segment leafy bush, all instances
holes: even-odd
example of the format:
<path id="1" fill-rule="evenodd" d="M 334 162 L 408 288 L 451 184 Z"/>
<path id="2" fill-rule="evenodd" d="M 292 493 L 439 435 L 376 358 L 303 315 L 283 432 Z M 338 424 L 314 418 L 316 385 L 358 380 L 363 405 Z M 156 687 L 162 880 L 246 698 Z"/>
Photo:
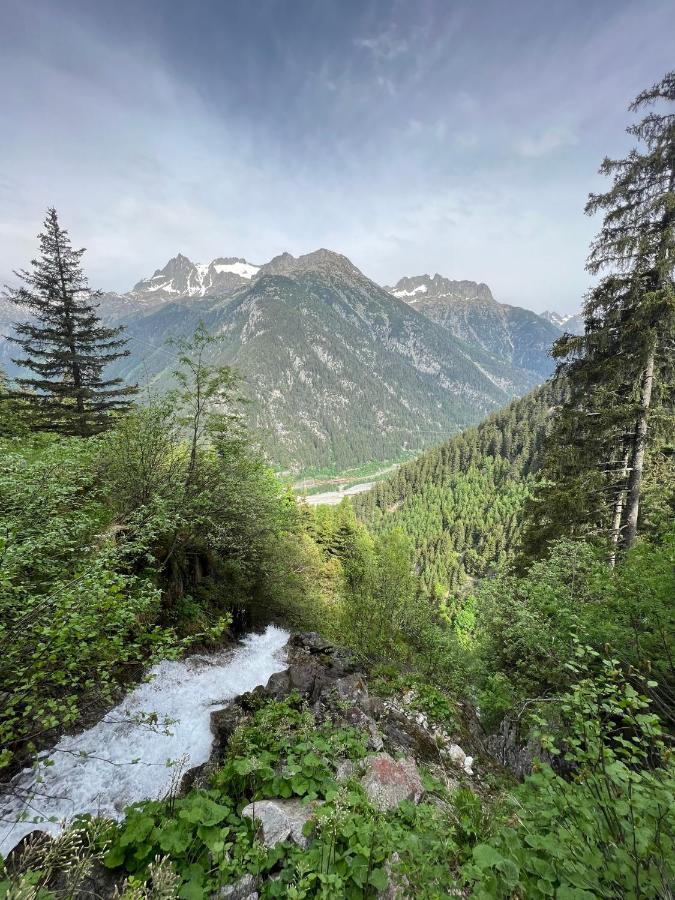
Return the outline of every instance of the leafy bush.
<path id="1" fill-rule="evenodd" d="M 578 900 L 596 897 L 660 898 L 669 895 L 675 876 L 675 770 L 662 738 L 658 718 L 649 711 L 649 701 L 626 680 L 617 660 L 603 660 L 599 673 L 595 678 L 582 677 L 588 666 L 585 656 L 595 654 L 590 648 L 576 647 L 580 664 L 570 664 L 571 674 L 580 679 L 560 702 L 559 737 L 543 736 L 543 745 L 549 752 L 562 757 L 566 778 L 547 765 L 540 765 L 513 797 L 513 817 L 518 825 L 503 829 L 493 840 L 478 845 L 464 871 L 476 898 L 507 898 L 515 895 L 529 898 L 562 897 Z"/>
<path id="2" fill-rule="evenodd" d="M 17 444 L 7 442 L 0 453 L 0 504 L 4 513 L 0 550 L 2 559 L 0 574 L 0 641 L 4 649 L 0 661 L 0 770 L 18 763 L 52 735 L 78 721 L 81 700 L 110 703 L 123 666 L 170 654 L 176 643 L 174 632 L 156 626 L 161 595 L 147 575 L 128 572 L 125 554 L 106 532 L 110 520 L 95 479 L 96 442 L 42 437 Z"/>
<path id="3" fill-rule="evenodd" d="M 599 652 L 608 644 L 624 664 L 654 675 L 664 696 L 661 708 L 666 712 L 675 688 L 675 674 L 672 661 L 672 636 L 675 632 L 675 531 L 670 531 L 657 543 L 639 545 L 613 570 L 608 567 L 604 553 L 591 545 L 579 542 L 561 541 L 552 547 L 549 557 L 533 564 L 525 575 L 510 574 L 483 582 L 477 593 L 477 618 L 475 648 L 475 679 L 479 688 L 481 709 L 484 705 L 494 726 L 499 713 L 527 698 L 553 695 L 567 688 L 570 679 L 568 665 L 574 659 L 575 635 Z"/>

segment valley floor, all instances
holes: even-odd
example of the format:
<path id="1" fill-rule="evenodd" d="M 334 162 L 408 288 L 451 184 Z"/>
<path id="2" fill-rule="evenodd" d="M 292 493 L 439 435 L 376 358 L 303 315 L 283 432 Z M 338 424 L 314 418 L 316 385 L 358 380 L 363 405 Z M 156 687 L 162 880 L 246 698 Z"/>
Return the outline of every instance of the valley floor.
<path id="1" fill-rule="evenodd" d="M 318 476 L 303 479 L 293 484 L 293 490 L 296 495 L 304 500 L 309 506 L 324 505 L 338 505 L 346 496 L 353 496 L 368 490 L 375 484 L 397 469 L 400 464 L 396 463 L 379 469 L 367 470 L 363 467 L 357 470 L 348 470 L 338 475 L 323 478 Z"/>

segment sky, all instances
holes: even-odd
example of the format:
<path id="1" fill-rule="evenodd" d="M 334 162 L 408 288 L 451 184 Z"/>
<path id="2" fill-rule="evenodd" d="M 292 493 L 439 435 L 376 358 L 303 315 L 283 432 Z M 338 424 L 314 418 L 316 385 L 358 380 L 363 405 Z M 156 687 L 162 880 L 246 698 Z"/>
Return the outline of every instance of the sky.
<path id="1" fill-rule="evenodd" d="M 259 264 L 286 250 L 296 255 L 324 246 L 347 255 L 366 275 L 383 284 L 424 272 L 487 282 L 498 300 L 539 310 L 576 311 L 591 280 L 583 268 L 588 244 L 599 224 L 582 213 L 588 192 L 604 186 L 597 170 L 604 155 L 620 156 L 630 148 L 628 103 L 638 92 L 661 78 L 675 64 L 675 3 L 670 0 L 197 0 L 0 0 L 0 282 L 13 282 L 12 271 L 30 263 L 47 206 L 55 205 L 76 246 L 86 246 L 85 267 L 93 287 L 123 291 L 180 252 L 201 263 L 218 256 L 240 256 Z"/>

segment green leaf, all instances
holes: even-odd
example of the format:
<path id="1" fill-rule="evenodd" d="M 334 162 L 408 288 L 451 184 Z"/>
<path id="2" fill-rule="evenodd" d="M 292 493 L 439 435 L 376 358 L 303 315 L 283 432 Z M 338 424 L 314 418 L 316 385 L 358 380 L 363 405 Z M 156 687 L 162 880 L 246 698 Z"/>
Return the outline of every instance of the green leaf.
<path id="1" fill-rule="evenodd" d="M 379 891 L 383 891 L 387 888 L 389 881 L 387 874 L 384 868 L 376 868 L 371 871 L 368 882 Z"/>
<path id="2" fill-rule="evenodd" d="M 504 862 L 504 858 L 495 848 L 488 844 L 478 844 L 473 851 L 473 858 L 476 864 L 482 868 L 486 868 L 497 867 Z"/>
<path id="3" fill-rule="evenodd" d="M 191 835 L 185 827 L 176 822 L 171 822 L 159 830 L 158 841 L 160 848 L 165 852 L 171 854 L 181 854 L 186 850 L 191 841 Z"/>

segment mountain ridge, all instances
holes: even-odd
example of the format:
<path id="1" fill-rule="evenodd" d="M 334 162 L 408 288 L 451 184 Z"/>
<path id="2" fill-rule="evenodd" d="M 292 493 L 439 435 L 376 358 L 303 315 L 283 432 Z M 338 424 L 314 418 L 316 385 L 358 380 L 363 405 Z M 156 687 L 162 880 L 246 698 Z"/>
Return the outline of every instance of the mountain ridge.
<path id="1" fill-rule="evenodd" d="M 437 273 L 432 277 L 428 275 L 408 276 L 400 279 L 394 287 L 386 288 L 391 295 L 403 300 L 419 312 L 450 331 L 454 336 L 473 344 L 521 368 L 532 371 L 543 380 L 551 375 L 555 367 L 549 351 L 552 344 L 560 334 L 560 329 L 554 324 L 530 310 L 497 302 L 487 284 L 480 282 L 451 280 Z"/>
<path id="2" fill-rule="evenodd" d="M 201 321 L 221 342 L 210 361 L 237 367 L 246 381 L 252 427 L 272 463 L 294 471 L 338 470 L 365 463 L 398 460 L 470 425 L 534 387 L 550 373 L 536 356 L 543 348 L 531 347 L 525 325 L 520 332 L 512 321 L 505 333 L 504 310 L 528 323 L 538 322 L 552 341 L 560 331 L 531 312 L 496 303 L 487 284 L 425 276 L 400 281 L 398 290 L 412 292 L 399 298 L 371 280 L 344 255 L 322 248 L 296 257 L 286 252 L 257 267 L 240 257 L 219 257 L 207 264 L 196 264 L 180 253 L 124 294 L 107 293 L 101 297 L 101 315 L 107 323 L 125 325 L 131 355 L 112 366 L 111 373 L 132 383 L 149 381 L 154 388 L 170 388 L 173 363 L 164 343 L 168 338 L 190 336 Z M 0 356 L 8 355 L 9 344 L 0 342 Z M 412 293 L 422 282 L 427 290 Z M 449 322 L 447 309 L 456 317 Z"/>
<path id="3" fill-rule="evenodd" d="M 137 310 L 125 319 L 132 355 L 119 363 L 116 372 L 130 380 L 142 379 L 147 371 L 154 384 L 168 386 L 171 367 L 160 347 L 148 354 L 158 336 L 189 335 L 200 320 L 222 340 L 213 361 L 235 366 L 246 379 L 253 403 L 250 409 L 252 425 L 274 462 L 285 467 L 330 467 L 338 469 L 365 462 L 400 458 L 407 451 L 433 443 L 432 435 L 452 433 L 530 389 L 539 379 L 452 335 L 366 277 L 345 257 L 324 250 L 296 258 L 288 254 L 278 257 L 246 283 L 224 297 L 176 298 L 152 308 Z"/>

